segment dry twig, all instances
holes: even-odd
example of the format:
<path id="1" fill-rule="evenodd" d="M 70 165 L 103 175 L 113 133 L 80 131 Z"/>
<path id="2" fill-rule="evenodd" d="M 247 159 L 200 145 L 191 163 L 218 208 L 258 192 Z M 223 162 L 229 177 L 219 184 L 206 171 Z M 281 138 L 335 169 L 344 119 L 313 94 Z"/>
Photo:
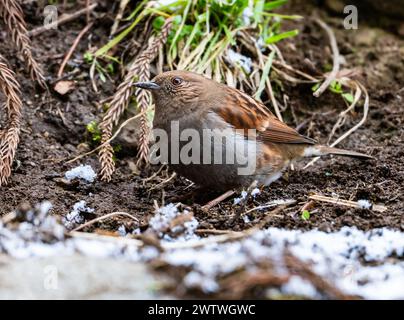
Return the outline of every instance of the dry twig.
<path id="1" fill-rule="evenodd" d="M 71 231 L 68 235 L 69 237 L 83 239 L 87 240 L 102 241 L 109 243 L 111 243 L 128 246 L 140 247 L 143 245 L 143 241 L 138 240 L 124 237 L 116 237 L 105 235 L 100 235 L 95 233 L 91 233 L 76 231 Z"/>
<path id="2" fill-rule="evenodd" d="M 208 203 L 201 207 L 201 208 L 203 211 L 207 211 L 214 207 L 221 202 L 235 194 L 235 192 L 234 190 L 230 190 L 228 191 L 216 198 L 208 202 Z"/>
<path id="3" fill-rule="evenodd" d="M 140 113 L 124 121 L 119 127 L 111 138 L 105 142 L 94 149 L 90 151 L 75 157 L 75 158 L 69 160 L 65 163 L 68 164 L 74 162 L 78 160 L 95 152 L 108 144 L 118 136 L 118 135 L 125 126 L 130 122 L 142 116 L 142 113 Z"/>
<path id="4" fill-rule="evenodd" d="M 63 24 L 75 19 L 80 16 L 87 13 L 92 11 L 96 8 L 98 4 L 96 3 L 92 3 L 88 8 L 84 8 L 75 12 L 71 14 L 65 14 L 61 16 L 58 20 L 45 26 L 42 26 L 32 30 L 28 32 L 28 36 L 32 37 L 35 36 L 42 34 L 42 33 L 55 28 Z"/>
<path id="5" fill-rule="evenodd" d="M 88 25 L 90 22 L 90 11 L 89 9 L 91 0 L 86 0 L 86 21 Z"/>
<path id="6" fill-rule="evenodd" d="M 111 213 L 110 213 L 100 217 L 98 217 L 83 224 L 79 226 L 72 230 L 72 232 L 78 231 L 94 224 L 116 216 L 123 216 L 131 219 L 137 222 L 139 222 L 137 218 L 125 212 L 113 212 Z"/>
<path id="7" fill-rule="evenodd" d="M 62 62 L 58 72 L 57 75 L 58 78 L 62 77 L 64 69 L 68 61 L 71 57 L 74 51 L 79 43 L 81 39 L 88 30 L 92 27 L 93 23 L 90 23 L 80 32 L 74 41 L 71 47 L 66 55 L 63 60 L 63 62 Z"/>
<path id="8" fill-rule="evenodd" d="M 244 212 L 242 215 L 246 215 L 247 214 L 255 211 L 260 210 L 266 209 L 274 207 L 281 205 L 291 205 L 296 203 L 296 200 L 291 199 L 289 200 L 285 200 L 283 203 L 276 200 L 268 202 L 268 203 L 258 206 L 255 207 Z"/>
<path id="9" fill-rule="evenodd" d="M 319 292 L 326 294 L 328 298 L 333 299 L 345 300 L 358 299 L 358 297 L 346 294 L 337 287 L 327 280 L 316 273 L 311 266 L 307 263 L 302 261 L 290 252 L 287 249 L 284 255 L 284 259 L 286 266 L 292 273 L 304 278 L 310 282 Z"/>
<path id="10" fill-rule="evenodd" d="M 130 1 L 131 0 L 120 0 L 120 2 L 118 12 L 115 18 L 114 23 L 111 28 L 110 35 L 111 36 L 115 34 L 117 32 L 119 24 L 123 17 L 125 9 Z"/>
<path id="11" fill-rule="evenodd" d="M 315 201 L 324 202 L 340 205 L 342 205 L 350 207 L 359 209 L 363 208 L 358 202 L 336 198 L 329 197 L 320 195 L 313 195 L 309 197 L 309 198 Z M 373 204 L 369 209 L 377 212 L 381 212 L 381 213 L 387 210 L 385 206 Z"/>
<path id="12" fill-rule="evenodd" d="M 320 86 L 313 94 L 315 97 L 319 97 L 328 87 L 331 83 L 336 77 L 339 71 L 340 58 L 339 51 L 336 39 L 334 34 L 331 28 L 325 23 L 321 20 L 319 19 L 315 19 L 315 22 L 321 26 L 327 33 L 330 41 L 330 44 L 333 56 L 333 66 L 332 70 L 328 75 L 325 80 Z"/>
<path id="13" fill-rule="evenodd" d="M 363 125 L 367 118 L 369 110 L 369 97 L 368 93 L 366 89 L 363 85 L 356 81 L 345 78 L 341 79 L 343 83 L 351 87 L 356 87 L 356 89 L 364 93 L 365 97 L 363 108 L 364 110 L 362 119 L 353 127 L 346 132 L 333 142 L 330 146 L 333 147 L 335 146 L 354 132 L 360 127 Z M 314 164 L 321 157 L 315 157 L 302 169 L 305 169 Z M 352 105 L 353 105 L 354 107 L 358 99 L 357 98 L 355 94 L 355 98 L 353 103 L 349 108 L 348 106 L 348 111 L 352 109 Z M 345 113 L 342 113 L 342 116 L 345 116 Z M 338 125 L 338 121 L 337 119 L 337 123 Z"/>

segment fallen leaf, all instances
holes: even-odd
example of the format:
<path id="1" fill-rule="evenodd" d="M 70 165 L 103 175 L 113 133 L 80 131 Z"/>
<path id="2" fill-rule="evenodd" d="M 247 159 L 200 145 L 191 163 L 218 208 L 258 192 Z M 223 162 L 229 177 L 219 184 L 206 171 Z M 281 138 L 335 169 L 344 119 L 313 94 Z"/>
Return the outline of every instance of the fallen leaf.
<path id="1" fill-rule="evenodd" d="M 57 82 L 55 86 L 54 85 L 54 90 L 61 95 L 65 95 L 66 94 L 74 89 L 74 81 L 62 81 L 64 80 Z"/>

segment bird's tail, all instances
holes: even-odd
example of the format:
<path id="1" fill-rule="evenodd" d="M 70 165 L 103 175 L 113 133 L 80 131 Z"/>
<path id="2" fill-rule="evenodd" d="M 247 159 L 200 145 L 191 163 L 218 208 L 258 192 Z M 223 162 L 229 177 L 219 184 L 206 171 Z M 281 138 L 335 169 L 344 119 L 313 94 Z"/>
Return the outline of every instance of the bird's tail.
<path id="1" fill-rule="evenodd" d="M 319 156 L 328 155 L 338 155 L 342 156 L 353 157 L 361 159 L 375 159 L 372 156 L 357 152 L 353 151 L 347 150 L 331 147 L 320 145 L 316 145 L 314 146 L 310 146 L 305 149 L 304 156 L 307 157 Z"/>

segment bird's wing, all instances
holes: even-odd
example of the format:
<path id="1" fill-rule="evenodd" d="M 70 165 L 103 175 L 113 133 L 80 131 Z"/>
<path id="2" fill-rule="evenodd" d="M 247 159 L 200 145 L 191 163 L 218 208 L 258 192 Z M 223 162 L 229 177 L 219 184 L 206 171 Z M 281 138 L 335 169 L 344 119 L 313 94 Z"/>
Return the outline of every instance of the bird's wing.
<path id="1" fill-rule="evenodd" d="M 226 87 L 227 92 L 226 103 L 217 108 L 215 112 L 236 129 L 256 129 L 258 132 L 258 137 L 264 141 L 276 143 L 297 144 L 315 144 L 316 141 L 300 134 L 294 129 L 288 126 L 271 113 L 264 105 L 246 94 L 236 89 Z M 244 135 L 248 135 L 246 131 Z"/>

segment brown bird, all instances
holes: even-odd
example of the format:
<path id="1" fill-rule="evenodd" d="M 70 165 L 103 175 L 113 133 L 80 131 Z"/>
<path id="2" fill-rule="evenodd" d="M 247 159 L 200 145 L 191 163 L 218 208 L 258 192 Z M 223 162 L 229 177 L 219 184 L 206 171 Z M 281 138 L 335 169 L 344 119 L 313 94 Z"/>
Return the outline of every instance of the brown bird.
<path id="1" fill-rule="evenodd" d="M 133 85 L 151 91 L 155 105 L 154 128 L 163 129 L 168 135 L 167 147 L 169 156 L 167 162 L 181 175 L 204 187 L 213 188 L 217 190 L 228 190 L 235 187 L 250 186 L 255 180 L 260 185 L 268 185 L 280 177 L 284 169 L 293 161 L 303 157 L 321 156 L 331 154 L 367 159 L 373 158 L 361 153 L 329 147 L 317 144 L 315 140 L 302 135 L 276 118 L 264 105 L 239 90 L 217 82 L 195 73 L 184 71 L 170 71 L 159 75 L 149 82 L 138 82 Z M 204 143 L 200 140 L 180 139 L 174 129 L 173 123 L 177 125 L 180 135 L 190 129 L 202 135 L 211 131 L 210 144 Z M 200 148 L 200 153 L 191 155 L 198 161 L 189 162 L 189 158 L 180 157 L 188 154 L 180 151 L 187 145 L 196 149 Z M 219 139 L 224 137 L 232 142 L 226 144 Z M 226 155 L 232 156 L 234 161 L 227 161 Z M 215 161 L 217 154 L 222 161 Z M 245 169 L 252 163 L 252 168 Z"/>

